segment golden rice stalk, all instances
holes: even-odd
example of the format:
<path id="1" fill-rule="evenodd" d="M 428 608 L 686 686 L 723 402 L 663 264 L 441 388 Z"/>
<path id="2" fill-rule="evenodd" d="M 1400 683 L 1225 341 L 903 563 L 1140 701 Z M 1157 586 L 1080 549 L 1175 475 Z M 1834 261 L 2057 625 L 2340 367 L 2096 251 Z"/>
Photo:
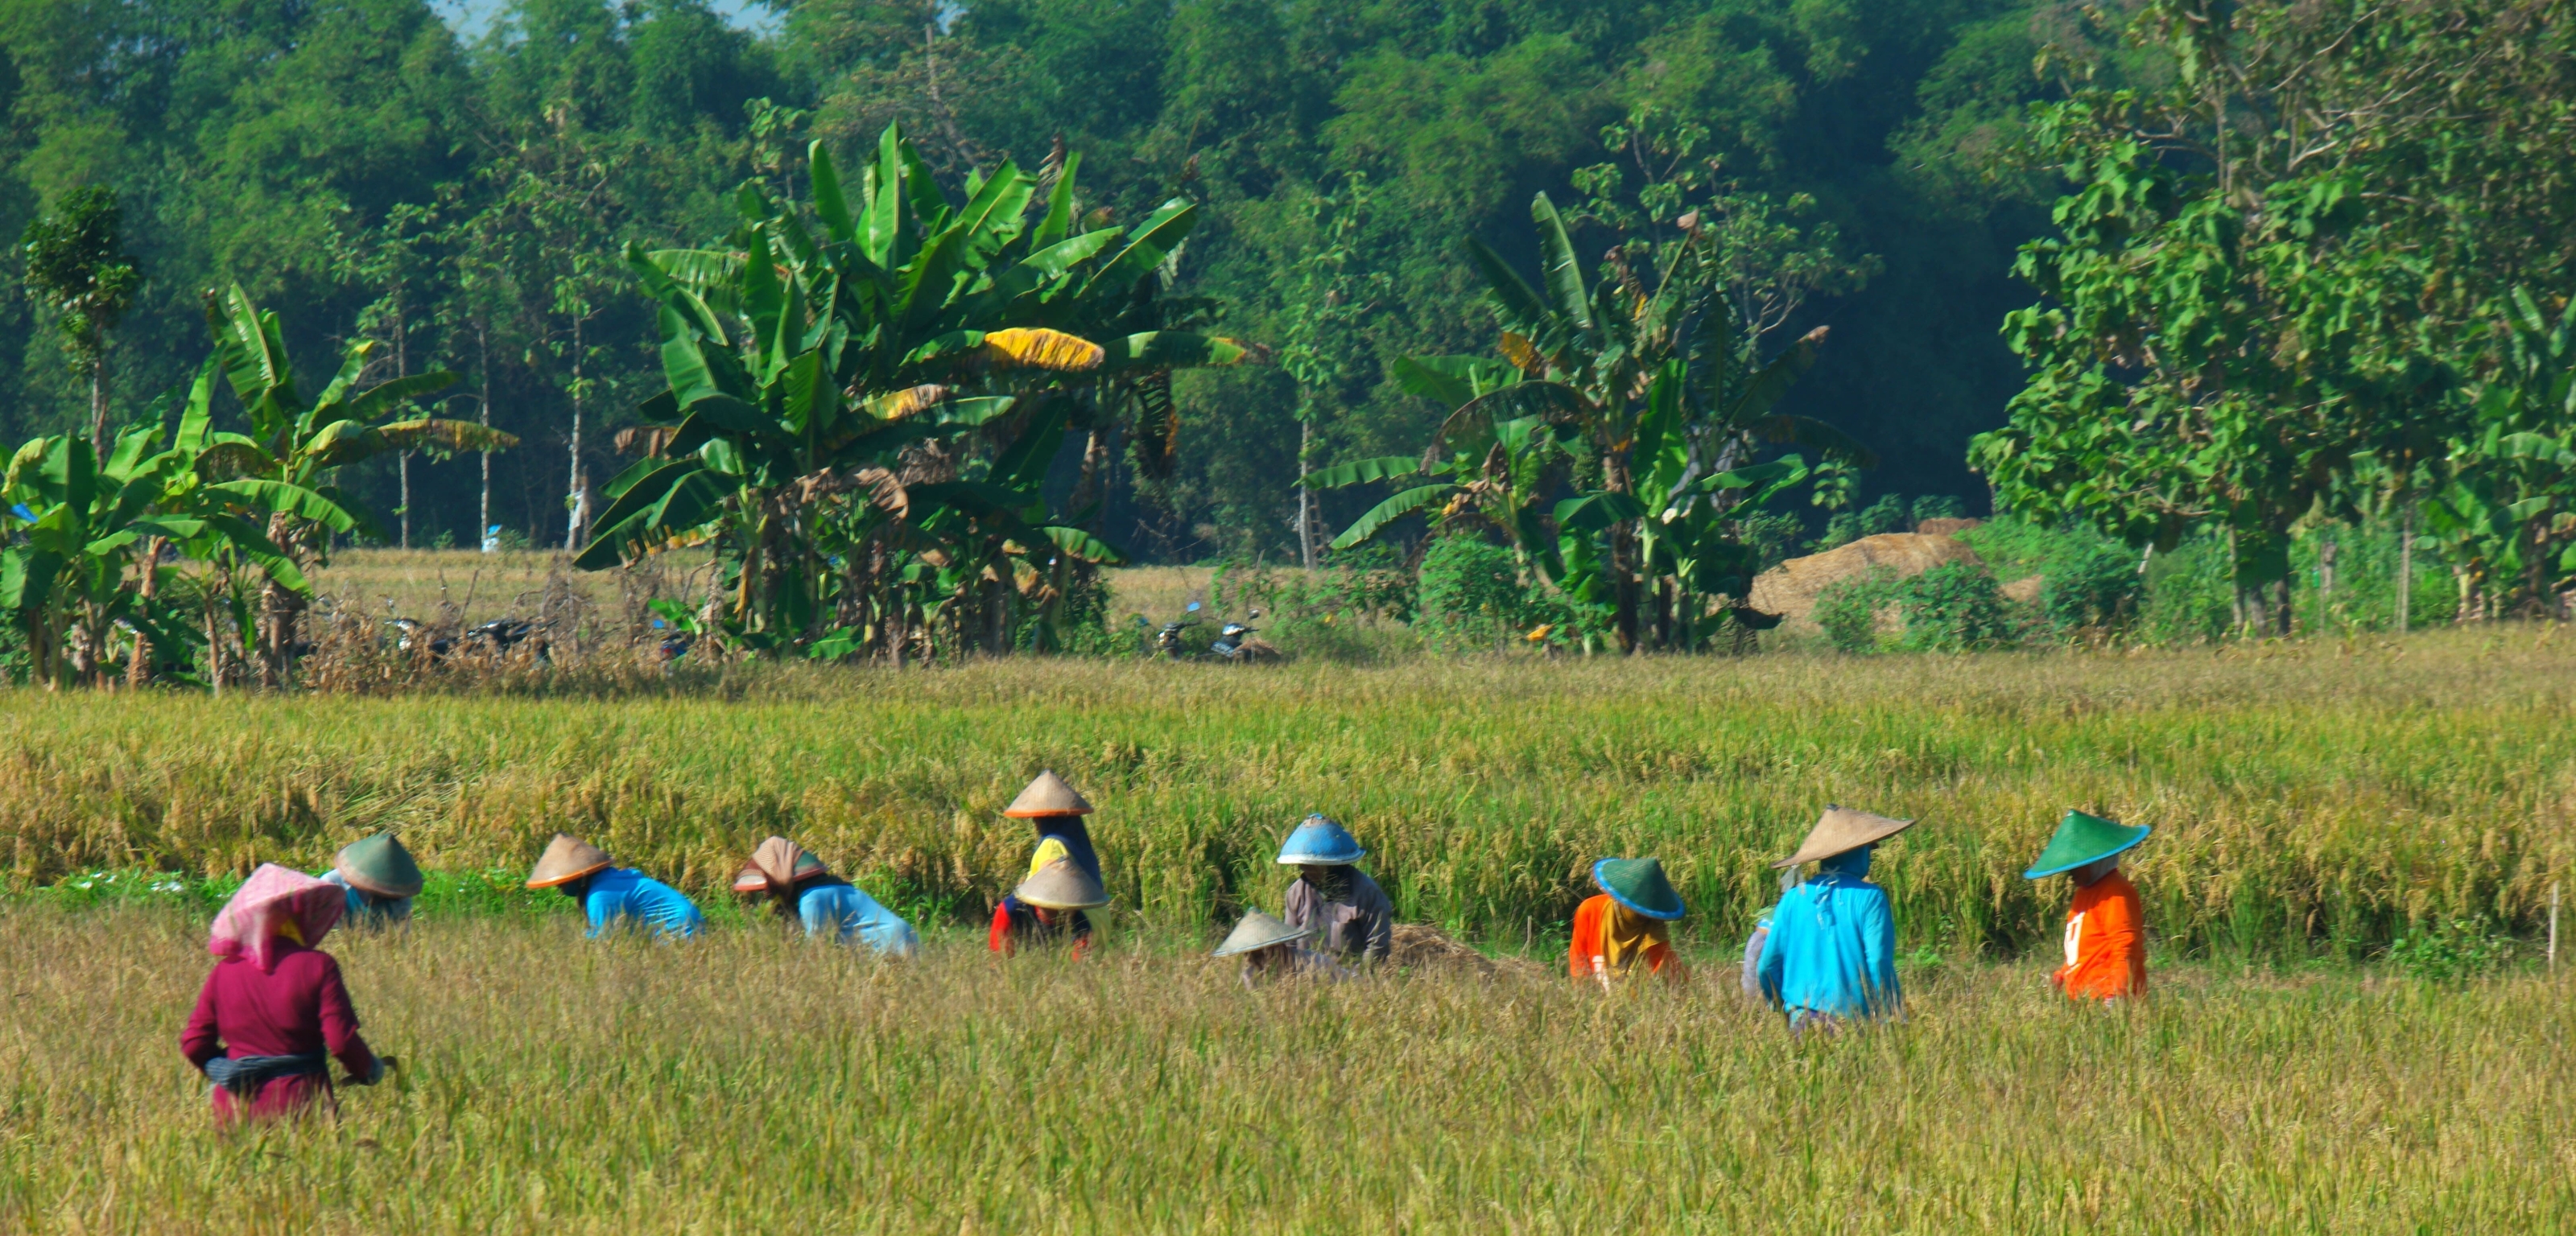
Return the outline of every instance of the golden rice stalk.
<path id="1" fill-rule="evenodd" d="M 997 366 L 1016 366 L 1062 372 L 1084 371 L 1096 368 L 1105 360 L 1106 352 L 1101 346 L 1067 333 L 1044 329 L 1011 328 L 986 334 L 982 350 L 989 362 Z"/>

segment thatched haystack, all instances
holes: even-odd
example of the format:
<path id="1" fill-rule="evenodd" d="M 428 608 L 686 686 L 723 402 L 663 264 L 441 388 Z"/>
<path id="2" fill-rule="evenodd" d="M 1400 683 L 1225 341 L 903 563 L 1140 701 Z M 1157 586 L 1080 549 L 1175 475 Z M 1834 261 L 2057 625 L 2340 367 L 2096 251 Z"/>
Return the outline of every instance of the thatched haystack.
<path id="1" fill-rule="evenodd" d="M 1893 533 L 1865 537 L 1824 553 L 1789 560 L 1756 578 L 1749 601 L 1754 609 L 1784 615 L 1789 627 L 1812 629 L 1810 617 L 1820 593 L 1830 585 L 1884 566 L 1902 577 L 1911 577 L 1953 561 L 1976 562 L 1976 556 L 1967 545 L 1945 534 Z"/>

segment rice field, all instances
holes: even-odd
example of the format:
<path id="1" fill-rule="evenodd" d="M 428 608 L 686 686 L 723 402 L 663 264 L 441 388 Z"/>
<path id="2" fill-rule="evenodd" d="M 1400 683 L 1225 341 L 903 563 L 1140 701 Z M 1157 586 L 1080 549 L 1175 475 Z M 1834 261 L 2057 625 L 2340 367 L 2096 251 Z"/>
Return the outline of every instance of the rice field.
<path id="1" fill-rule="evenodd" d="M 238 875 L 269 859 L 317 868 L 346 840 L 393 827 L 433 870 L 522 872 L 552 831 L 572 831 L 695 893 L 719 889 L 762 835 L 788 833 L 887 900 L 933 919 L 973 923 L 1010 884 L 1029 834 L 998 811 L 1040 768 L 1056 768 L 1101 807 L 1093 822 L 1122 917 L 1159 931 L 1204 931 L 1275 895 L 1275 845 L 1310 810 L 1343 819 L 1373 851 L 1368 864 L 1406 917 L 1515 947 L 1543 939 L 1588 891 L 1588 865 L 1603 854 L 1659 855 L 1693 908 L 1688 933 L 1734 939 L 1777 892 L 1766 862 L 1788 852 L 1828 802 L 1924 820 L 1882 852 L 1874 874 L 1896 895 L 1906 947 L 1964 960 L 2054 944 L 2059 893 L 2017 877 L 2070 805 L 2157 827 L 2132 866 L 2164 947 L 2187 957 L 2366 957 L 2408 929 L 2456 919 L 2531 938 L 2576 853 L 2576 742 L 2568 724 L 2576 676 L 2556 628 L 2494 627 L 2368 645 L 2325 642 L 2213 650 L 1862 658 L 1782 653 L 1743 659 L 1427 659 L 1369 668 L 1307 662 L 1271 667 L 1023 659 L 926 670 L 732 668 L 626 696 L 13 695 L 0 714 L 0 869 L 20 889 L 98 868 Z"/>
<path id="2" fill-rule="evenodd" d="M 2537 956 L 2571 853 L 2571 659 L 2554 628 L 2485 627 L 2369 644 L 2328 642 L 2104 655 L 1551 661 L 1532 657 L 1259 667 L 1019 660 L 915 671 L 738 668 L 642 687 L 379 697 L 11 694 L 0 714 L 0 993 L 0 1232 L 1809 1232 L 2562 1231 L 2576 1208 L 2570 982 Z M 321 868 L 340 843 L 396 827 L 434 875 L 414 927 L 391 937 L 332 936 L 372 1041 L 407 1065 L 386 1087 L 342 1091 L 336 1118 L 219 1137 L 176 1038 L 205 967 L 206 898 L 261 860 Z M 1796 1041 L 1734 989 L 1743 929 L 1777 893 L 1768 867 L 1831 801 L 1923 819 L 1875 863 L 1900 918 L 1908 1017 L 1867 1033 Z M 1447 926 L 1493 956 L 1490 972 L 1444 967 L 1249 992 L 1204 949 L 1245 907 L 1277 907 L 1276 843 L 1310 809 L 1350 823 L 1405 919 Z M 2132 865 L 2154 932 L 2152 995 L 2128 1009 L 2071 1008 L 2046 987 L 2065 889 L 2017 877 L 2070 804 L 2158 826 Z M 1085 790 L 1116 902 L 1092 959 L 990 958 L 976 929 L 1025 856 L 1028 830 L 997 811 L 1043 766 Z M 734 909 L 722 886 L 755 841 L 789 833 L 926 927 L 927 955 L 904 966 L 791 940 Z M 1563 931 L 1592 858 L 1656 853 L 1692 907 L 1674 936 L 1693 977 L 1607 996 L 1562 978 Z M 716 927 L 692 945 L 584 940 L 563 899 L 514 890 L 546 834 L 579 831 L 700 897 Z M 2463 977 L 2394 957 L 2438 925 Z"/>
<path id="3" fill-rule="evenodd" d="M 336 1117 L 218 1136 L 175 1038 L 206 964 L 199 916 L 23 906 L 0 914 L 10 1012 L 0 1036 L 0 1229 L 48 1233 L 1129 1232 L 2496 1232 L 2564 1230 L 2576 1204 L 2576 1056 L 2567 1051 L 2570 985 L 2530 973 L 2447 987 L 2364 974 L 2166 970 L 2139 1007 L 2074 1008 L 2048 994 L 2039 964 L 1915 968 L 1903 1024 L 1799 1043 L 1733 993 L 1734 970 L 1706 957 L 1686 986 L 1603 994 L 1535 964 L 1245 991 L 1223 965 L 1133 934 L 1080 964 L 1038 955 L 1000 963 L 951 935 L 905 966 L 739 927 L 685 947 L 580 939 L 573 921 L 431 917 L 390 938 L 332 937 L 373 1043 L 406 1063 L 383 1087 L 340 1090 Z"/>

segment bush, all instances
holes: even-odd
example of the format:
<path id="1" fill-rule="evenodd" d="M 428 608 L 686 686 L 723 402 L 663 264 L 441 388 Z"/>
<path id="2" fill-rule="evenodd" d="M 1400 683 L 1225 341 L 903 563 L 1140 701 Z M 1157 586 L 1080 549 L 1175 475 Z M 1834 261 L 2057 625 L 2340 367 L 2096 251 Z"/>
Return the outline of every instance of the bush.
<path id="1" fill-rule="evenodd" d="M 1435 540 L 1422 562 L 1419 578 L 1416 627 L 1431 646 L 1444 650 L 1498 646 L 1538 623 L 1513 551 L 1470 535 L 1450 535 Z"/>
<path id="2" fill-rule="evenodd" d="M 1914 500 L 1911 510 L 1913 524 L 1917 526 L 1929 519 L 1957 519 L 1966 517 L 1966 505 L 1962 499 L 1951 495 L 1921 495 Z"/>
<path id="3" fill-rule="evenodd" d="M 2020 632 L 2010 617 L 1994 576 L 1981 565 L 1965 562 L 1949 562 L 1901 582 L 1893 592 L 1904 626 L 1901 645 L 1913 650 L 1952 651 L 2005 647 L 2019 642 Z"/>
<path id="4" fill-rule="evenodd" d="M 1871 652 L 1877 645 L 1877 614 L 1889 598 L 1889 592 L 1900 580 L 1890 568 L 1881 567 L 1830 584 L 1820 593 L 1811 615 L 1837 650 L 1847 653 Z"/>
<path id="5" fill-rule="evenodd" d="M 1879 615 L 1893 608 L 1902 628 L 1895 642 L 1908 650 L 1955 651 L 2009 646 L 2019 642 L 2023 632 L 2006 605 L 1993 575 L 1980 565 L 1954 561 L 1907 579 L 1884 567 L 1839 581 L 1821 592 L 1812 616 L 1838 650 L 1848 653 L 1870 652 L 1880 646 Z"/>
<path id="6" fill-rule="evenodd" d="M 2510 960 L 2515 946 L 2510 938 L 2491 932 L 2483 918 L 2438 920 L 2428 930 L 2410 931 L 2389 943 L 2386 958 L 2409 976 L 2436 982 L 2473 977 L 2498 968 Z"/>
<path id="7" fill-rule="evenodd" d="M 2043 564 L 2040 608 L 2052 628 L 2062 636 L 2084 630 L 2106 630 L 2122 626 L 2134 613 L 2144 583 L 2135 556 L 2116 543 L 2106 541 L 2069 546 Z"/>

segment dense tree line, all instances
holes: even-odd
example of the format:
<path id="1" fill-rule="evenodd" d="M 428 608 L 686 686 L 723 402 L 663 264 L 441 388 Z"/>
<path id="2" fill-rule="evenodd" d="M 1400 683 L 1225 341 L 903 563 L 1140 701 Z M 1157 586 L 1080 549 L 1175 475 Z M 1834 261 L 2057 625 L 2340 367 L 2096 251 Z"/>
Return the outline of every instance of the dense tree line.
<path id="1" fill-rule="evenodd" d="M 2058 182 L 2023 158 L 2026 105 L 2148 59 L 2062 5 L 2011 0 L 1608 2 L 1601 0 L 1208 0 L 1139 4 L 1078 0 L 812 0 L 787 8 L 773 37 L 735 29 L 695 0 L 515 0 L 477 38 L 461 38 L 422 0 L 4 2 L 0 18 L 0 231 L 14 238 L 101 188 L 114 196 L 120 257 L 135 273 L 112 324 L 79 317 L 18 259 L 0 323 L 0 435 L 12 440 L 140 419 L 208 355 L 205 293 L 234 284 L 275 312 L 306 371 L 329 372 L 352 341 L 370 338 L 369 382 L 445 368 L 461 376 L 431 411 L 516 434 L 519 447 L 487 458 L 427 441 L 342 467 L 339 482 L 415 544 L 474 539 L 489 467 L 490 520 L 541 545 L 579 536 L 605 505 L 599 488 L 633 461 L 617 435 L 664 382 L 654 301 L 619 260 L 620 249 L 709 246 L 736 226 L 735 190 L 748 179 L 794 197 L 811 139 L 862 164 L 887 122 L 901 121 L 934 171 L 954 184 L 1009 159 L 1036 169 L 1061 142 L 1085 155 L 1086 206 L 1103 221 L 1134 222 L 1175 196 L 1201 204 L 1199 227 L 1166 261 L 1174 290 L 1268 362 L 1179 375 L 1176 437 L 1112 436 L 1101 533 L 1140 556 L 1297 552 L 1301 500 L 1328 533 L 1351 524 L 1379 495 L 1301 492 L 1293 478 L 1314 465 L 1416 451 L 1448 411 L 1391 376 L 1398 357 L 1490 351 L 1495 326 L 1460 242 L 1473 235 L 1534 270 L 1530 198 L 1615 204 L 1680 180 L 1722 198 L 1776 293 L 1747 316 L 1772 351 L 1824 324 L 1832 337 L 1786 406 L 1849 431 L 1881 466 L 1815 478 L 1831 501 L 1887 490 L 1985 495 L 1961 457 L 1968 436 L 2000 422 L 2021 370 L 1994 327 L 2029 294 L 2010 279 L 2013 248 L 2043 231 Z M 1571 221 L 1587 260 L 1621 233 L 1617 218 Z M 1070 447 L 1052 483 L 1068 493 L 1086 472 Z"/>

